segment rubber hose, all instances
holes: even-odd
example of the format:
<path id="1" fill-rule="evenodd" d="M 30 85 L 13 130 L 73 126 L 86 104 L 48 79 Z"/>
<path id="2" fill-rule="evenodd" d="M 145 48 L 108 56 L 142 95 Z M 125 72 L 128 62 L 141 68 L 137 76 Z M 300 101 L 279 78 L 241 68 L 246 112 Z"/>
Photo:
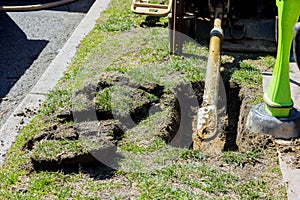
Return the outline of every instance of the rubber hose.
<path id="1" fill-rule="evenodd" d="M 70 3 L 75 1 L 77 0 L 60 0 L 62 1 L 58 1 L 44 4 L 24 5 L 18 6 L 0 6 L 0 11 L 11 11 L 9 12 L 16 11 L 35 11 L 49 8 L 59 6 Z"/>
<path id="2" fill-rule="evenodd" d="M 294 31 L 293 48 L 293 52 L 295 59 L 295 60 L 297 64 L 299 69 L 300 69 L 300 22 L 298 22 L 294 27 Z"/>

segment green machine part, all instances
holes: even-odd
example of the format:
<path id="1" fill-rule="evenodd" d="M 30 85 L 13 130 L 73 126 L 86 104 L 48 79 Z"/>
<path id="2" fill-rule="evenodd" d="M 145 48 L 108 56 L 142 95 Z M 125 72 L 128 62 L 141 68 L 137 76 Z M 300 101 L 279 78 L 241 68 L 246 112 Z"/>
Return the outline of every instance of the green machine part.
<path id="1" fill-rule="evenodd" d="M 278 45 L 277 52 L 276 61 L 272 77 L 268 86 L 267 90 L 264 95 L 265 107 L 266 112 L 271 116 L 280 117 L 288 117 L 293 106 L 293 102 L 291 98 L 290 84 L 289 77 L 289 67 L 290 51 L 292 43 L 293 37 L 293 27 L 298 20 L 300 12 L 300 0 L 276 0 L 276 4 L 278 8 Z"/>

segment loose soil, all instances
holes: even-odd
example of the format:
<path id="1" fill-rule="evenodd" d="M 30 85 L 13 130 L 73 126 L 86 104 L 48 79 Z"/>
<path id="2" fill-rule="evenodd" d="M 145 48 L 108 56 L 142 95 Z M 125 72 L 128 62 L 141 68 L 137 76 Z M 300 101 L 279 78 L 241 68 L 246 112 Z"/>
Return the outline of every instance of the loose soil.
<path id="1" fill-rule="evenodd" d="M 88 91 L 89 85 L 81 91 L 77 91 L 75 97 L 80 97 L 88 108 L 95 112 L 96 120 L 90 119 L 87 107 L 73 106 L 73 110 L 69 109 L 52 114 L 57 120 L 51 127 L 44 130 L 32 138 L 23 147 L 33 152 L 31 158 L 32 164 L 35 170 L 55 170 L 59 169 L 73 172 L 79 169 L 89 173 L 103 175 L 103 171 L 113 176 L 115 168 L 124 157 L 119 153 L 118 148 L 127 142 L 133 142 L 137 139 L 123 138 L 125 133 L 131 131 L 136 132 L 142 128 L 138 126 L 148 117 L 160 112 L 167 112 L 167 117 L 160 119 L 160 123 L 156 124 L 159 130 L 154 136 L 162 139 L 168 144 L 174 147 L 187 148 L 192 148 L 193 122 L 197 113 L 197 108 L 201 105 L 204 83 L 200 82 L 193 83 L 191 88 L 185 85 L 179 84 L 175 92 L 165 91 L 163 86 L 156 84 L 138 84 L 121 74 L 117 73 L 103 73 L 96 87 L 96 92 L 91 95 Z M 224 82 L 227 93 L 227 111 L 224 132 L 225 136 L 224 141 L 223 151 L 242 153 L 242 158 L 246 154 L 245 158 L 237 162 L 230 160 L 235 158 L 217 155 L 205 157 L 201 162 L 215 167 L 224 172 L 231 172 L 246 182 L 251 179 L 263 176 L 266 184 L 272 188 L 280 188 L 282 184 L 279 172 L 265 173 L 277 167 L 277 154 L 275 150 L 275 143 L 272 137 L 248 132 L 245 127 L 245 121 L 251 107 L 251 102 L 257 91 L 247 90 L 241 90 L 237 83 Z M 96 100 L 103 91 L 119 86 L 123 90 L 113 90 L 127 95 L 126 99 L 130 102 L 123 113 L 118 110 L 113 110 L 111 105 L 108 110 L 98 105 Z M 67 151 L 68 147 L 59 149 L 48 149 L 47 153 L 41 153 L 45 143 L 55 141 L 78 141 L 80 145 L 75 152 Z M 196 91 L 196 99 L 191 99 L 190 89 Z M 180 102 L 186 102 L 190 101 L 189 106 L 181 107 Z M 247 156 L 249 152 L 257 153 L 257 156 Z M 293 152 L 292 146 L 283 151 Z M 144 145 L 148 146 L 152 141 L 144 141 Z M 97 171 L 90 166 L 98 166 Z M 115 157 L 107 161 L 106 157 Z M 180 120 L 185 117 L 189 120 Z"/>
<path id="2" fill-rule="evenodd" d="M 113 182 L 123 181 L 124 177 L 117 175 L 118 171 L 133 172 L 147 172 L 162 169 L 170 164 L 193 163 L 197 166 L 202 165 L 210 166 L 223 173 L 229 173 L 239 178 L 239 185 L 256 184 L 252 187 L 261 187 L 260 184 L 268 186 L 268 194 L 259 194 L 259 197 L 266 198 L 271 195 L 281 196 L 283 185 L 278 167 L 277 153 L 273 139 L 269 136 L 250 133 L 245 129 L 245 121 L 250 109 L 255 102 L 257 94 L 262 94 L 261 90 L 245 88 L 241 83 L 231 81 L 230 76 L 234 70 L 227 66 L 236 65 L 243 59 L 236 59 L 223 64 L 225 70 L 223 77 L 226 93 L 225 100 L 227 110 L 222 121 L 221 154 L 210 155 L 204 148 L 200 155 L 197 150 L 191 155 L 186 155 L 185 150 L 193 148 L 192 136 L 198 109 L 202 103 L 204 82 L 200 81 L 191 82 L 187 81 L 176 81 L 173 71 L 168 74 L 163 69 L 165 62 L 152 71 L 162 70 L 164 79 L 173 79 L 176 84 L 172 89 L 160 83 L 138 81 L 128 73 L 116 72 L 119 70 L 101 71 L 94 80 L 85 79 L 84 84 L 74 91 L 72 97 L 72 104 L 56 110 L 48 115 L 50 126 L 41 130 L 38 134 L 29 139 L 22 149 L 29 153 L 32 168 L 29 172 L 52 171 L 62 171 L 66 173 L 83 173 L 95 180 L 109 179 Z M 133 37 L 134 33 L 126 32 L 117 36 L 116 41 L 125 41 L 129 36 Z M 203 194 L 210 198 L 219 197 L 223 195 L 217 192 Z M 124 182 L 124 186 L 129 191 L 138 191 L 137 188 Z M 101 62 L 106 63 L 107 56 L 101 56 Z M 151 66 L 144 66 L 152 75 Z M 227 198 L 236 198 L 235 194 Z M 122 64 L 116 61 L 118 66 Z M 189 190 L 195 189 L 190 186 Z M 96 66 L 94 71 L 98 71 Z M 185 69 L 190 72 L 190 68 Z"/>
<path id="3" fill-rule="evenodd" d="M 276 140 L 276 145 L 281 154 L 284 159 L 283 161 L 290 165 L 293 168 L 300 169 L 300 140 L 298 137 L 297 139 L 293 139 L 288 141 Z"/>
<path id="4" fill-rule="evenodd" d="M 178 146 L 183 145 L 182 140 L 186 137 L 182 134 L 176 134 L 179 128 L 181 113 L 179 99 L 188 98 L 187 93 L 183 93 L 180 95 L 173 93 L 166 93 L 163 86 L 156 84 L 139 84 L 132 82 L 126 77 L 121 74 L 112 73 L 114 74 L 103 74 L 98 84 L 97 94 L 93 97 L 87 88 L 91 88 L 90 86 L 84 87 L 82 91 L 76 91 L 76 97 L 83 99 L 84 107 L 74 105 L 73 109 L 67 109 L 53 114 L 53 118 L 58 119 L 51 127 L 43 130 L 26 142 L 23 148 L 33 151 L 32 161 L 37 169 L 49 169 L 71 165 L 75 166 L 94 163 L 95 164 L 99 163 L 96 152 L 107 148 L 107 146 L 116 148 L 123 138 L 124 132 L 128 131 L 132 129 L 149 116 L 159 112 L 166 111 L 169 117 L 165 118 L 158 124 L 160 131 L 155 136 L 162 138 L 166 143 Z M 127 112 L 122 112 L 119 110 L 113 110 L 112 106 L 108 109 L 96 103 L 98 95 L 102 95 L 101 92 L 108 88 L 111 88 L 122 85 L 122 90 L 114 90 L 118 93 L 113 96 L 124 100 L 124 96 L 117 96 L 125 91 L 126 99 L 133 102 L 126 105 Z M 46 154 L 35 154 L 45 145 L 41 145 L 53 140 L 62 141 L 79 141 L 83 143 L 87 141 L 96 141 L 100 144 L 87 147 L 84 143 L 81 150 L 77 148 L 77 152 L 66 152 L 62 149 L 63 153 L 54 148 L 52 153 L 48 151 Z M 184 124 L 179 132 L 181 133 L 191 129 L 191 125 Z M 186 89 L 183 85 L 179 85 L 176 91 L 182 91 L 182 89 Z M 97 121 L 93 119 L 90 115 L 95 115 L 97 117 Z M 196 83 L 195 86 L 198 85 L 202 86 L 203 84 Z M 105 143 L 98 142 L 99 138 Z M 185 113 L 186 117 L 191 113 Z M 90 146 L 90 142 L 86 143 Z"/>

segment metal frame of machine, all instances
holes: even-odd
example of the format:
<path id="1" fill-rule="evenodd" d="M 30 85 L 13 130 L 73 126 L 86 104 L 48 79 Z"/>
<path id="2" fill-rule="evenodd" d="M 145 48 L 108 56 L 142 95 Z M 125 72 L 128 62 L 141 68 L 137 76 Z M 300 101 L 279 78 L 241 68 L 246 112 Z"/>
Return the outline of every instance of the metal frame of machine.
<path id="1" fill-rule="evenodd" d="M 224 33 L 222 47 L 224 50 L 243 51 L 276 52 L 276 17 L 277 13 L 276 8 L 275 1 L 271 0 L 242 1 L 234 0 L 214 0 L 200 1 L 196 3 L 192 1 L 181 0 L 173 2 L 173 8 L 171 20 L 176 20 L 172 24 L 171 29 L 188 35 L 202 44 L 208 44 L 210 36 L 210 31 L 214 22 L 215 6 L 218 1 L 223 7 L 222 25 Z M 178 48 L 173 51 L 176 52 Z"/>
<path id="2" fill-rule="evenodd" d="M 223 16 L 222 25 L 224 33 L 222 49 L 226 50 L 237 51 L 276 52 L 276 21 L 277 11 L 276 2 L 273 0 L 261 0 L 251 1 L 229 0 L 178 0 L 174 1 L 170 0 L 167 4 L 153 4 L 148 1 L 138 0 L 133 0 L 131 10 L 136 13 L 151 16 L 169 16 L 169 20 L 170 28 L 175 31 L 187 35 L 202 44 L 208 45 L 210 36 L 210 31 L 213 26 L 214 20 L 215 5 L 218 2 L 223 5 Z M 174 53 L 180 53 L 181 41 L 175 36 L 171 38 L 171 51 Z"/>

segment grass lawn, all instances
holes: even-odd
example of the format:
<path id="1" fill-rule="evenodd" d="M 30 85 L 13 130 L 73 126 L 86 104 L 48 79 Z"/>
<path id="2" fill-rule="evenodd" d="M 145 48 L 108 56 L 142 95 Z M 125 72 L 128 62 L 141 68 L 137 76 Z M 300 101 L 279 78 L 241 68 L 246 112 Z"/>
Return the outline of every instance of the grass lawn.
<path id="1" fill-rule="evenodd" d="M 81 43 L 73 60 L 64 76 L 50 94 L 39 112 L 33 118 L 29 125 L 22 129 L 14 145 L 10 150 L 5 164 L 0 167 L 0 199 L 213 199 L 286 199 L 286 193 L 278 163 L 276 149 L 270 138 L 258 138 L 254 141 L 241 142 L 238 151 L 226 151 L 214 156 L 198 151 L 194 151 L 176 144 L 176 125 L 183 115 L 178 108 L 179 94 L 187 94 L 190 88 L 203 89 L 207 56 L 207 47 L 198 46 L 192 42 L 185 44 L 184 52 L 190 55 L 185 57 L 170 55 L 169 48 L 168 29 L 162 25 L 168 22 L 166 18 L 161 18 L 160 22 L 162 26 L 150 27 L 140 27 L 145 17 L 130 13 L 130 0 L 112 0 L 108 9 L 102 13 L 95 27 Z M 241 100 L 246 99 L 248 107 L 262 101 L 261 85 L 262 79 L 260 72 L 264 70 L 270 70 L 276 60 L 272 56 L 235 53 L 223 53 L 222 58 L 222 75 L 224 82 L 237 84 Z M 95 162 L 91 155 L 99 155 L 94 152 L 111 152 L 99 160 L 110 162 L 109 157 L 119 156 L 116 163 L 109 163 L 108 167 Z M 201 94 L 194 91 L 193 95 L 197 102 L 201 100 Z M 101 128 L 102 134 L 99 138 L 98 124 Z M 185 102 L 191 99 L 189 95 Z M 194 116 L 189 116 L 192 122 Z M 189 114 L 194 113 L 192 108 Z"/>

